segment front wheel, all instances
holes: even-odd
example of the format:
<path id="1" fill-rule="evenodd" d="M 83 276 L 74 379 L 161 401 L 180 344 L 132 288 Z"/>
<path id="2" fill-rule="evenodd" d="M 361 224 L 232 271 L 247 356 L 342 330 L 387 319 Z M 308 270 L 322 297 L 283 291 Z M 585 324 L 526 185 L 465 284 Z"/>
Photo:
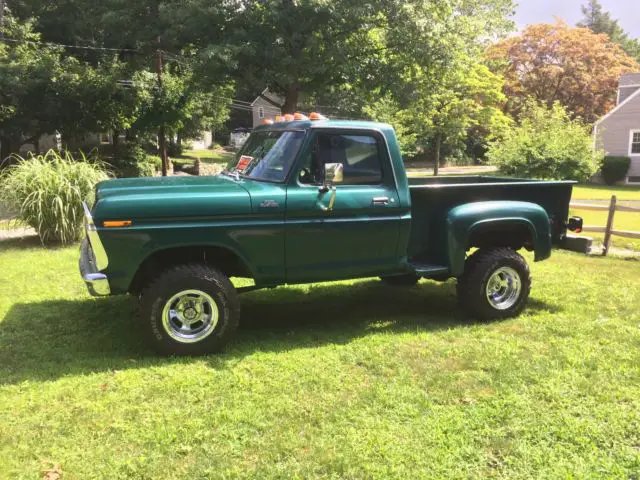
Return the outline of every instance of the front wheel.
<path id="1" fill-rule="evenodd" d="M 143 323 L 145 332 L 153 347 L 160 353 L 167 355 L 200 355 L 220 351 L 226 344 L 239 324 L 239 303 L 235 289 L 227 277 L 216 269 L 201 264 L 190 264 L 175 267 L 162 273 L 143 290 L 139 300 L 138 314 Z"/>
<path id="2" fill-rule="evenodd" d="M 471 315 L 484 320 L 506 318 L 516 316 L 522 311 L 526 304 L 531 288 L 531 278 L 528 266 L 523 257 L 513 250 L 508 248 L 498 248 L 487 250 L 478 250 L 467 259 L 463 275 L 458 278 L 457 288 L 458 300 L 463 307 Z"/>

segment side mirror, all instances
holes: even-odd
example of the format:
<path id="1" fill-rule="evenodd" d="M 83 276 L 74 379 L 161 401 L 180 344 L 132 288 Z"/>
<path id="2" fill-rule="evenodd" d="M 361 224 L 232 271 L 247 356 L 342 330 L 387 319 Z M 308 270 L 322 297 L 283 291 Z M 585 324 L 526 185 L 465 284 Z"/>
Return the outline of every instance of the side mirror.
<path id="1" fill-rule="evenodd" d="M 337 183 L 341 183 L 344 181 L 343 168 L 344 168 L 342 163 L 326 163 L 324 166 L 324 185 L 331 185 Z"/>

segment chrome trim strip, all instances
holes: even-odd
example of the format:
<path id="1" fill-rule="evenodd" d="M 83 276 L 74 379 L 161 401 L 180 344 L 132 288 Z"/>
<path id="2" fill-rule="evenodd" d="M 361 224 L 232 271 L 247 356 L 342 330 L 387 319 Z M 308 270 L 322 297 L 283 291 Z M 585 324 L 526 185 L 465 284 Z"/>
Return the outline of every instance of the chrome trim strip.
<path id="1" fill-rule="evenodd" d="M 95 296 L 106 296 L 110 294 L 110 287 L 106 275 L 99 273 L 90 273 L 82 275 L 85 282 L 90 293 Z"/>
<path id="2" fill-rule="evenodd" d="M 95 257 L 97 270 L 102 270 L 106 269 L 108 265 L 108 257 L 101 241 L 91 214 L 90 210 L 85 202 L 82 202 L 85 215 L 85 229 Z"/>

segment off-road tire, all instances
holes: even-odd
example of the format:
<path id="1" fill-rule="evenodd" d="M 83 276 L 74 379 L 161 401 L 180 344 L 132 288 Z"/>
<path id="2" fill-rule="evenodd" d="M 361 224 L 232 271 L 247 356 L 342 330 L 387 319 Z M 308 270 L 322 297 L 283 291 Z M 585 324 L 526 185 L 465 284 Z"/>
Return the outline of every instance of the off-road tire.
<path id="1" fill-rule="evenodd" d="M 389 276 L 379 277 L 383 282 L 390 286 L 412 286 L 417 284 L 420 279 L 420 277 L 414 274 L 404 274 L 406 275 Z"/>
<path id="2" fill-rule="evenodd" d="M 143 325 L 144 334 L 155 350 L 164 355 L 195 356 L 218 352 L 228 343 L 239 324 L 240 306 L 236 290 L 225 274 L 214 268 L 200 264 L 186 264 L 171 268 L 163 272 L 144 287 L 138 299 L 138 316 Z M 181 343 L 170 336 L 163 325 L 162 316 L 165 305 L 174 294 L 189 289 L 195 289 L 206 293 L 215 301 L 218 312 L 217 323 L 211 333 L 201 340 L 194 343 Z"/>
<path id="3" fill-rule="evenodd" d="M 471 316 L 484 320 L 499 319 L 513 317 L 519 315 L 525 306 L 530 293 L 531 285 L 531 277 L 528 265 L 522 256 L 510 248 L 497 248 L 493 249 L 482 249 L 475 252 L 466 260 L 464 273 L 457 280 L 457 294 L 460 305 Z M 520 291 L 515 303 L 508 308 L 501 310 L 494 308 L 487 298 L 487 284 L 493 273 L 502 267 L 509 267 L 517 272 L 521 283 Z"/>

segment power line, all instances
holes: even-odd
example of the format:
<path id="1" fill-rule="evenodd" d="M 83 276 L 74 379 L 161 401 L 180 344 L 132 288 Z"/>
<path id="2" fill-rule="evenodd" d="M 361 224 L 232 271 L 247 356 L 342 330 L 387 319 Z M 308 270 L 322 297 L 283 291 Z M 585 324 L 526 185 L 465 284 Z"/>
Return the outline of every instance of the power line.
<path id="1" fill-rule="evenodd" d="M 113 52 L 127 52 L 139 54 L 145 54 L 140 49 L 104 47 L 99 47 L 84 45 L 72 45 L 53 42 L 41 42 L 29 40 L 13 39 L 0 36 L 0 41 L 17 44 L 28 44 L 40 47 L 58 47 L 83 50 Z M 212 95 L 212 97 L 231 101 L 229 107 L 239 110 L 253 111 L 252 102 L 242 100 L 218 95 Z M 165 57 L 169 60 L 174 61 L 189 67 L 189 63 L 180 55 L 163 50 L 159 50 L 160 55 Z M 270 112 L 274 115 L 278 115 L 282 112 L 281 108 L 268 106 L 258 106 L 266 112 Z M 326 108 L 339 112 L 341 107 L 328 105 L 317 105 L 317 107 Z"/>
<path id="2" fill-rule="evenodd" d="M 121 52 L 130 52 L 135 53 L 142 54 L 145 53 L 138 49 L 120 48 L 96 47 L 92 46 L 70 45 L 57 43 L 53 42 L 40 42 L 28 40 L 24 40 L 5 38 L 0 37 L 0 41 L 19 44 L 29 44 L 44 47 L 59 47 L 76 49 L 100 51 Z"/>

